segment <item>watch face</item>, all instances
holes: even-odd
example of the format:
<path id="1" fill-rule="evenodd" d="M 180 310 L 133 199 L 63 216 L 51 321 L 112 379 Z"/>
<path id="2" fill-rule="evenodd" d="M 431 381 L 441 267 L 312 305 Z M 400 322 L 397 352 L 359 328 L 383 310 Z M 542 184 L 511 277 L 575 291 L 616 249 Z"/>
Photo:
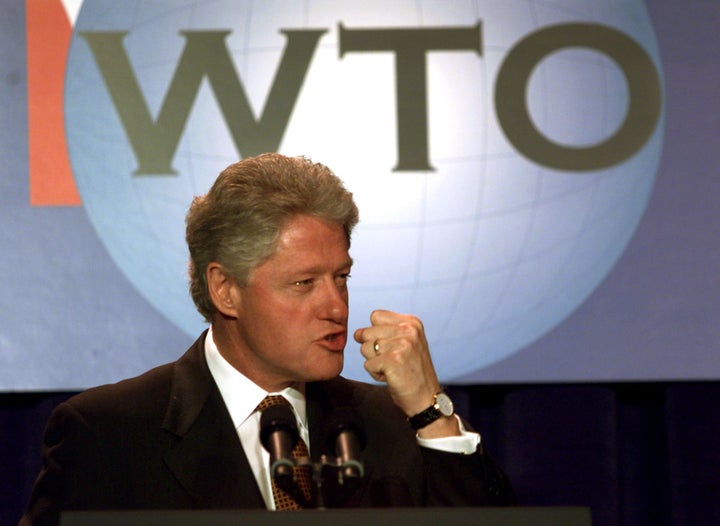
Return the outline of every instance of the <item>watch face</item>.
<path id="1" fill-rule="evenodd" d="M 452 400 L 444 393 L 441 392 L 437 395 L 436 400 L 436 404 L 441 414 L 445 416 L 450 416 L 454 413 L 454 408 Z"/>

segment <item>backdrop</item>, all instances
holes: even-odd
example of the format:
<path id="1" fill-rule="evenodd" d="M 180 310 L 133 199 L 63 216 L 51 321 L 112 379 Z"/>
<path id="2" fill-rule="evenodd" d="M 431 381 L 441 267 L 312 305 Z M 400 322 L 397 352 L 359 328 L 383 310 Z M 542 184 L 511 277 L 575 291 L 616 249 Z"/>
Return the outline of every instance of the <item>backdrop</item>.
<path id="1" fill-rule="evenodd" d="M 718 378 L 718 257 L 716 103 L 718 38 L 711 31 L 717 4 L 697 1 L 680 8 L 669 2 L 452 2 L 346 2 L 214 3 L 190 2 L 27 2 L 2 2 L 1 184 L 0 390 L 77 389 L 122 378 L 175 358 L 204 327 L 187 294 L 182 220 L 192 196 L 205 192 L 220 169 L 239 157 L 273 149 L 327 163 L 356 195 L 362 219 L 353 241 L 354 270 L 351 285 L 351 329 L 364 325 L 374 307 L 415 313 L 424 320 L 442 380 L 452 383 L 696 379 Z M 366 379 L 358 349 L 348 345 L 346 376 Z"/>

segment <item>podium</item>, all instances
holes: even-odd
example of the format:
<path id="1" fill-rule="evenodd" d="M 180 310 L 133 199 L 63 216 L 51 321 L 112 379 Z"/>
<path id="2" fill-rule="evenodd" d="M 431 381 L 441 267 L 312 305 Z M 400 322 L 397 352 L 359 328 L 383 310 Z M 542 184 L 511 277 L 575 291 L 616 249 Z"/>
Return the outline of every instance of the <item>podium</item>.
<path id="1" fill-rule="evenodd" d="M 312 510 L 289 512 L 278 512 L 255 510 L 249 511 L 239 510 L 225 511 L 221 510 L 125 511 L 100 511 L 66 512 L 62 514 L 60 526 L 224 526 L 232 525 L 251 526 L 286 526 L 291 523 L 295 526 L 462 526 L 591 526 L 590 508 L 578 507 L 515 507 L 511 508 L 375 508 Z"/>

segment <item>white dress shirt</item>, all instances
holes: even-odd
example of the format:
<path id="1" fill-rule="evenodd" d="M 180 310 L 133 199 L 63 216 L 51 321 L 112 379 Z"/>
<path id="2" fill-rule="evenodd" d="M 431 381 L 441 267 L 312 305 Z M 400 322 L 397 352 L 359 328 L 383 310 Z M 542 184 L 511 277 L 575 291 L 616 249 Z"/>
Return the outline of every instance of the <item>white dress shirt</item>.
<path id="1" fill-rule="evenodd" d="M 254 383 L 236 369 L 222 357 L 214 341 L 211 327 L 205 340 L 205 356 L 210 371 L 225 403 L 267 508 L 271 510 L 275 510 L 269 471 L 269 454 L 260 443 L 260 413 L 254 410 L 267 395 L 281 395 L 289 401 L 293 408 L 297 421 L 299 434 L 310 448 L 309 432 L 306 409 L 305 393 L 290 387 L 278 393 L 269 393 Z M 465 454 L 474 452 L 480 442 L 480 434 L 466 431 L 460 421 L 462 436 L 431 439 L 416 438 L 421 446 L 456 453 Z"/>

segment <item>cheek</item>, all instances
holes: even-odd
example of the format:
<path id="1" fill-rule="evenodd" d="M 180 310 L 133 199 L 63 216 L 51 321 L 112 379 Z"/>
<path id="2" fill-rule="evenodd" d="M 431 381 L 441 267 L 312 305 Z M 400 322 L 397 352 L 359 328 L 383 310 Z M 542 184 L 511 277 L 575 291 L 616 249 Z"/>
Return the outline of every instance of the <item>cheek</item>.
<path id="1" fill-rule="evenodd" d="M 308 330 L 312 317 L 310 310 L 301 308 L 287 304 L 280 303 L 273 309 L 269 310 L 265 313 L 264 320 L 270 330 L 275 338 L 297 337 Z"/>

